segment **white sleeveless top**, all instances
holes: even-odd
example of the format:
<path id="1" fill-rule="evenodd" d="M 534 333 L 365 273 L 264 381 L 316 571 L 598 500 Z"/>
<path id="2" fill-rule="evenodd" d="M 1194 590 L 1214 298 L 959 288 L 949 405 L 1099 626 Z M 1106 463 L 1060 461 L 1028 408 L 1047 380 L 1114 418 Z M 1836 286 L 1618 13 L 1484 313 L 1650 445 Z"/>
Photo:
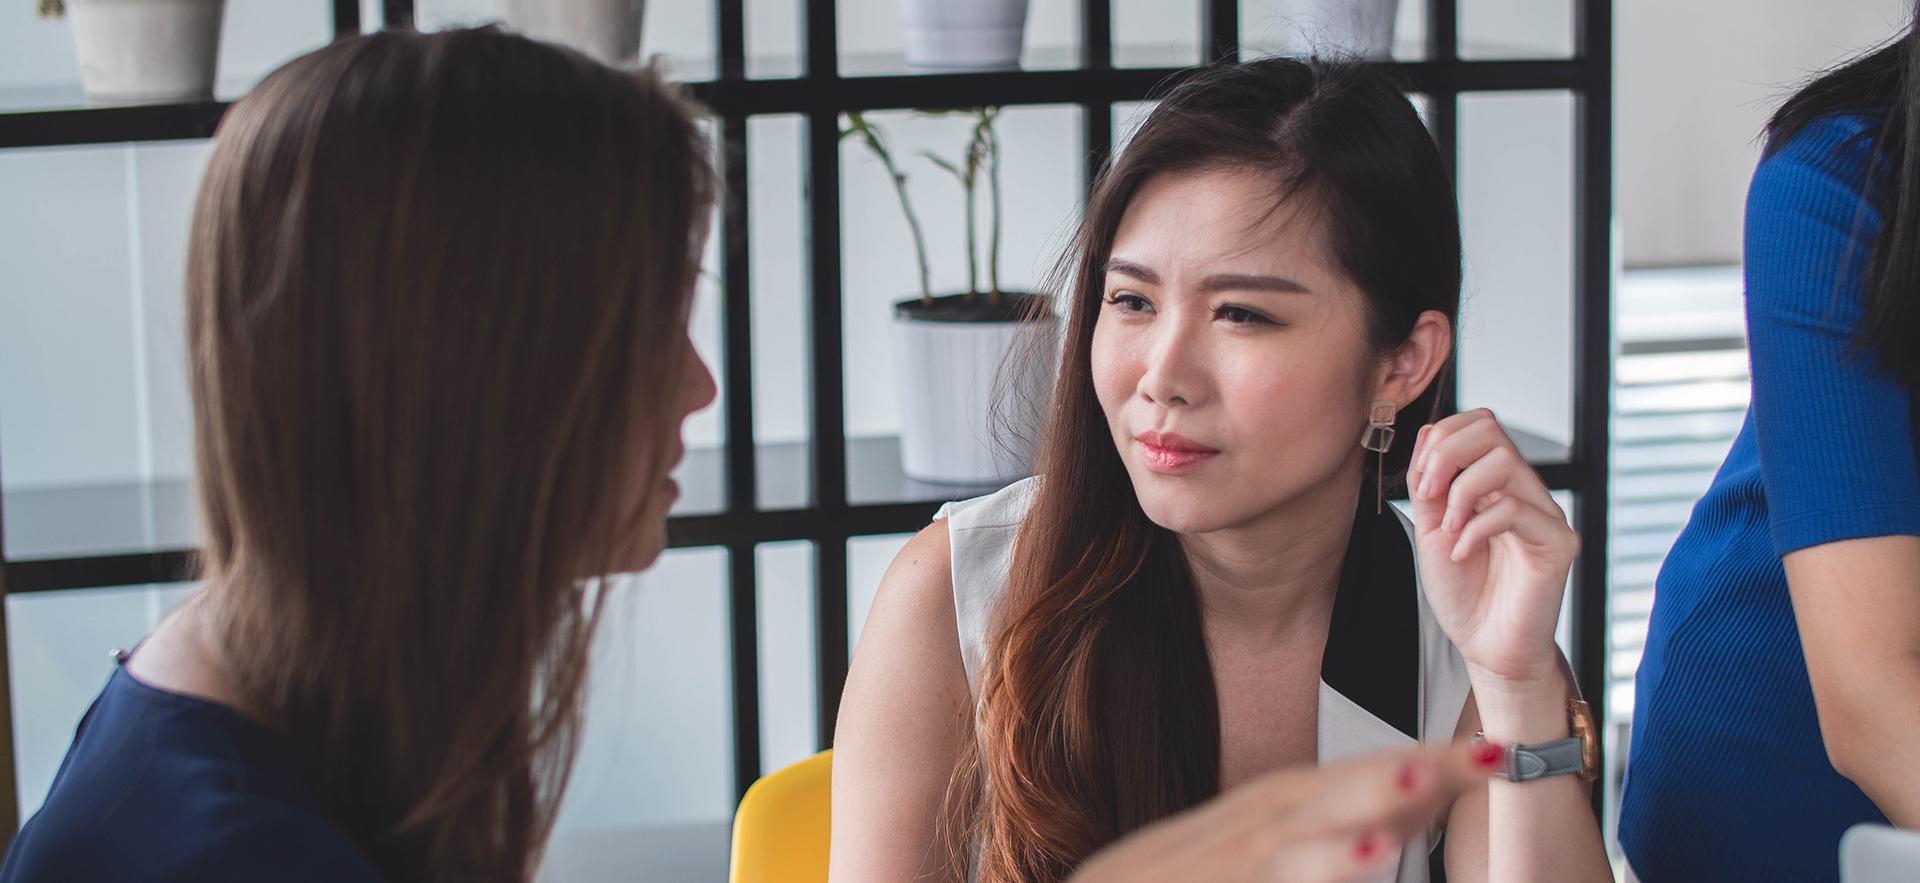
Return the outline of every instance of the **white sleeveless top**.
<path id="1" fill-rule="evenodd" d="M 990 618 L 1007 584 L 1015 536 L 1037 493 L 1039 478 L 1028 478 L 991 495 L 944 505 L 934 517 L 948 521 L 957 625 L 965 674 L 976 697 Z M 1415 569 L 1412 590 L 1416 596 L 1419 641 L 1416 728 L 1423 743 L 1450 743 L 1470 688 L 1465 665 L 1456 647 L 1438 626 L 1426 602 Z M 1320 763 L 1414 745 L 1413 738 L 1331 687 L 1323 677 L 1319 685 L 1318 756 Z M 1399 859 L 1397 874 L 1382 874 L 1374 883 L 1428 883 L 1430 851 L 1439 838 L 1431 830 L 1415 837 Z M 1413 539 L 1411 520 L 1393 508 L 1411 546 Z"/>

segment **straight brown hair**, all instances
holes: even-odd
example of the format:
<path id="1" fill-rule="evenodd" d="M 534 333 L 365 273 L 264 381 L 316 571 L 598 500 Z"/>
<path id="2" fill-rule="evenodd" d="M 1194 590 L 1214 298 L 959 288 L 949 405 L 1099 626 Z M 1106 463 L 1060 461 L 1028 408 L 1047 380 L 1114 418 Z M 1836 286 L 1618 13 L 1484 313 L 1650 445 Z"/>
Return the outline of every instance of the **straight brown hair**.
<path id="1" fill-rule="evenodd" d="M 1405 343 L 1419 316 L 1430 309 L 1456 319 L 1462 278 L 1458 209 L 1438 151 L 1398 84 L 1377 68 L 1360 63 L 1271 59 L 1203 68 L 1172 87 L 1096 185 L 1052 290 L 1063 292 L 1068 327 L 1037 463 L 1038 494 L 1017 535 L 1006 591 L 993 616 L 971 737 L 964 744 L 947 803 L 954 863 L 976 867 L 980 883 L 1047 883 L 1064 879 L 1089 855 L 1134 829 L 1202 802 L 1219 790 L 1220 739 L 1217 696 L 1196 599 L 1177 535 L 1151 522 L 1140 506 L 1094 390 L 1090 352 L 1112 245 L 1134 195 L 1156 175 L 1245 168 L 1271 177 L 1277 201 L 1300 199 L 1319 212 L 1331 260 L 1363 293 L 1370 344 L 1382 356 Z M 1398 483 L 1409 464 L 1414 426 L 1439 416 L 1442 376 L 1398 414 L 1400 443 L 1386 454 L 1386 480 Z"/>
<path id="2" fill-rule="evenodd" d="M 343 40 L 295 60 L 270 75 L 222 120 L 194 214 L 186 288 L 206 592 L 219 646 L 250 711 L 275 731 L 320 807 L 395 881 L 526 880 L 534 873 L 571 767 L 600 581 L 632 554 L 646 495 L 671 457 L 686 319 L 714 185 L 698 111 L 651 72 L 619 72 L 575 53 L 487 28 L 428 34 L 389 32 Z"/>

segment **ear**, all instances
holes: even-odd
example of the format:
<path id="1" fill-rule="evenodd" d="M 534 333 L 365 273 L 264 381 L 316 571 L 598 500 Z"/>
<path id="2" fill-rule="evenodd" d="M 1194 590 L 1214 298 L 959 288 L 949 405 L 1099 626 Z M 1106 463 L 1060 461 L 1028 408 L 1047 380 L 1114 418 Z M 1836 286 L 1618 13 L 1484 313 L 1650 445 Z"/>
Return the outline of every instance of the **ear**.
<path id="1" fill-rule="evenodd" d="M 1444 313 L 1429 309 L 1419 316 L 1406 341 L 1381 361 L 1374 374 L 1372 401 L 1387 400 L 1403 407 L 1423 395 L 1451 354 L 1453 337 L 1453 325 Z"/>

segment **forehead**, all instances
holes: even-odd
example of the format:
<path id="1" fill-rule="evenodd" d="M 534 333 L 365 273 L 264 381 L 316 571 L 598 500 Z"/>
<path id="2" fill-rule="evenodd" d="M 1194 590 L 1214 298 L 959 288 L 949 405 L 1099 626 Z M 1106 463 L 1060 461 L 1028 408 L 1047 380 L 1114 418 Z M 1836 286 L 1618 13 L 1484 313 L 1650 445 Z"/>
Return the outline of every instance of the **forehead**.
<path id="1" fill-rule="evenodd" d="M 1239 167 L 1198 171 L 1161 173 L 1146 180 L 1129 204 L 1114 239 L 1113 256 L 1141 263 L 1162 272 L 1177 273 L 1183 269 L 1258 272 L 1324 273 L 1326 269 L 1322 214 L 1307 194 L 1286 194 L 1272 175 Z"/>

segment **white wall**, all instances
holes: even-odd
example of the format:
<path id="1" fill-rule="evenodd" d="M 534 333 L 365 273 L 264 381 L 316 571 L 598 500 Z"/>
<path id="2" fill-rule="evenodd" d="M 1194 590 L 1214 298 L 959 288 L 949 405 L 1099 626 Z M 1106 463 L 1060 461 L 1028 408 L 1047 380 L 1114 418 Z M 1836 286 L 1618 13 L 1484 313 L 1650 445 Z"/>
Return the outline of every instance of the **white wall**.
<path id="1" fill-rule="evenodd" d="M 1616 3 L 1618 194 L 1625 264 L 1629 267 L 1732 264 L 1740 262 L 1741 225 L 1746 187 L 1758 155 L 1764 121 L 1798 81 L 1896 33 L 1913 7 L 1911 0 L 1685 0 L 1622 0 Z"/>

